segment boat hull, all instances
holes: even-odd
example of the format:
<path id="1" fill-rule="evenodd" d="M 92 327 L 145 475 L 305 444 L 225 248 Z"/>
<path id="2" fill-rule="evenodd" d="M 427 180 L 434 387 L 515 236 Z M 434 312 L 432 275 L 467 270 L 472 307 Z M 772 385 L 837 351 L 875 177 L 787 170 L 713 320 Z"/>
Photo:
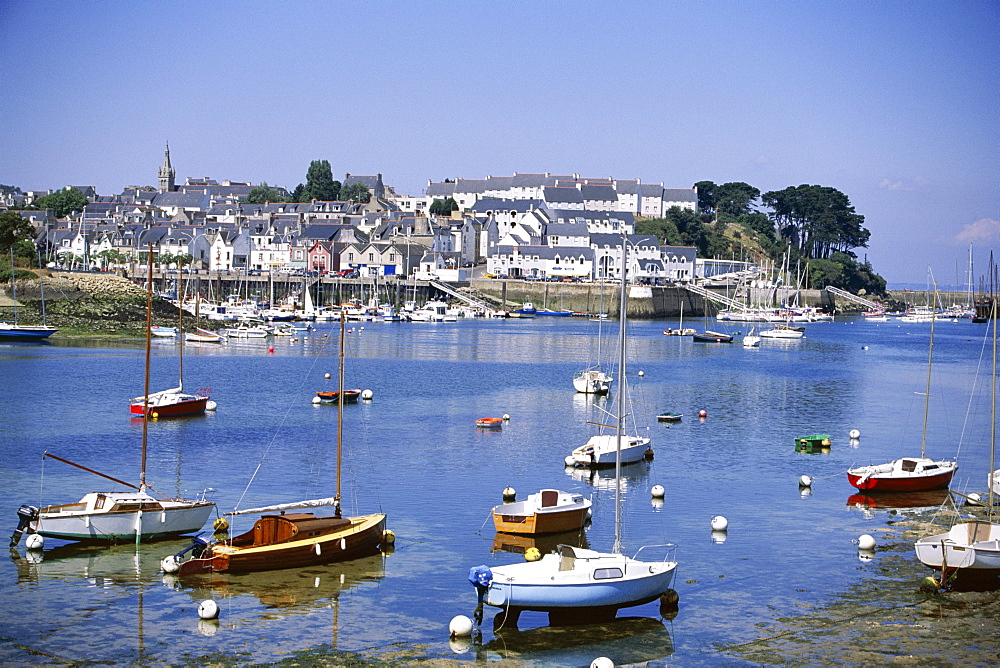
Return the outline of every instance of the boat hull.
<path id="1" fill-rule="evenodd" d="M 57 329 L 41 326 L 23 326 L 0 323 L 0 341 L 42 341 L 58 331 Z"/>
<path id="2" fill-rule="evenodd" d="M 1000 526 L 986 522 L 969 522 L 956 525 L 948 532 L 919 539 L 915 544 L 915 549 L 918 559 L 926 566 L 938 569 L 957 569 L 981 572 L 1000 572 Z"/>
<path id="3" fill-rule="evenodd" d="M 185 501 L 168 501 L 156 502 L 150 496 L 149 501 L 158 505 L 159 509 L 99 512 L 92 510 L 75 510 L 81 504 L 43 508 L 33 528 L 35 532 L 47 537 L 78 541 L 105 542 L 118 542 L 136 539 L 136 534 L 141 541 L 157 540 L 194 533 L 203 528 L 215 506 L 209 502 Z"/>
<path id="4" fill-rule="evenodd" d="M 494 509 L 493 518 L 496 531 L 505 533 L 538 535 L 543 534 L 571 531 L 581 528 L 585 522 L 587 509 L 581 508 L 572 510 L 549 513 L 537 513 L 529 515 L 506 515 Z"/>
<path id="5" fill-rule="evenodd" d="M 177 576 L 183 576 L 214 572 L 243 573 L 304 567 L 351 560 L 376 554 L 383 539 L 386 516 L 381 513 L 351 518 L 351 527 L 331 533 L 276 544 L 244 547 L 229 546 L 223 543 L 211 546 L 203 557 L 191 559 L 181 564 Z"/>
<path id="6" fill-rule="evenodd" d="M 848 472 L 847 474 L 850 484 L 858 489 L 875 492 L 916 492 L 943 489 L 948 487 L 957 469 L 953 468 L 944 472 L 933 475 L 923 475 L 904 477 L 886 477 L 873 475 L 866 478 L 863 474 Z"/>
<path id="7" fill-rule="evenodd" d="M 207 404 L 209 397 L 196 397 L 195 399 L 182 401 L 161 405 L 149 405 L 145 407 L 148 414 L 152 417 L 178 417 L 195 415 L 205 413 Z M 134 402 L 130 405 L 130 413 L 134 415 L 143 415 L 144 409 L 144 403 L 140 401 Z"/>
<path id="8" fill-rule="evenodd" d="M 608 435 L 598 435 L 591 438 L 588 443 L 575 449 L 571 455 L 576 466 L 597 468 L 615 466 L 617 456 L 614 436 Z M 620 455 L 622 464 L 634 463 L 643 460 L 651 450 L 649 444 L 650 438 L 622 436 Z"/>
<path id="9" fill-rule="evenodd" d="M 567 571 L 561 564 L 562 556 L 548 553 L 541 561 L 504 566 L 493 569 L 493 579 L 488 588 L 484 600 L 488 605 L 510 609 L 549 612 L 583 608 L 621 608 L 644 604 L 657 599 L 671 587 L 677 565 L 674 561 L 652 562 L 635 561 L 619 555 L 604 554 L 595 559 L 580 559 Z"/>

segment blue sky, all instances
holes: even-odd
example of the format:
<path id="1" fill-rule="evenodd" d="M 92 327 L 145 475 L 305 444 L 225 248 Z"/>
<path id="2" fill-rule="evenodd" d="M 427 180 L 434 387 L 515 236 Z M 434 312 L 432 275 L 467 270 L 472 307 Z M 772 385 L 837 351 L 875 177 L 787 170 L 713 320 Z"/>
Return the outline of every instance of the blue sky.
<path id="1" fill-rule="evenodd" d="M 975 246 L 977 276 L 985 270 L 988 250 L 1000 247 L 998 124 L 1000 117 L 1000 2 L 516 2 L 36 2 L 0 0 L 0 54 L 6 86 L 0 105 L 0 183 L 36 190 L 84 183 L 110 195 L 129 185 L 153 185 L 167 140 L 178 177 L 205 177 L 296 186 L 313 159 L 329 159 L 336 175 L 380 173 L 400 193 L 420 194 L 429 180 L 542 171 L 638 179 L 689 188 L 697 181 L 744 181 L 764 191 L 805 183 L 836 187 L 848 195 L 873 235 L 869 249 L 858 249 L 890 283 L 926 283 L 928 265 L 940 283 L 964 282 L 970 242 Z"/>

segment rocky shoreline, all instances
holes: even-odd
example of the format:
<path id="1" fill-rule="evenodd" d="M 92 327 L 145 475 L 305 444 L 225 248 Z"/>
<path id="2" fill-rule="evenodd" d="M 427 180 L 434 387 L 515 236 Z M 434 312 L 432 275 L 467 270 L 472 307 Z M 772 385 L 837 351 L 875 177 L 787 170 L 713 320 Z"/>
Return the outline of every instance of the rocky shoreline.
<path id="1" fill-rule="evenodd" d="M 146 323 L 146 291 L 127 279 L 113 274 L 100 274 L 57 272 L 46 272 L 41 279 L 20 279 L 16 281 L 17 305 L 17 321 L 24 325 L 42 324 L 42 294 L 44 290 L 45 323 L 60 330 L 53 337 L 90 336 L 143 337 Z M 153 325 L 176 326 L 178 316 L 176 306 L 154 296 L 152 304 Z M 13 322 L 14 312 L 13 293 L 9 284 L 1 290 L 4 298 L 0 319 Z"/>

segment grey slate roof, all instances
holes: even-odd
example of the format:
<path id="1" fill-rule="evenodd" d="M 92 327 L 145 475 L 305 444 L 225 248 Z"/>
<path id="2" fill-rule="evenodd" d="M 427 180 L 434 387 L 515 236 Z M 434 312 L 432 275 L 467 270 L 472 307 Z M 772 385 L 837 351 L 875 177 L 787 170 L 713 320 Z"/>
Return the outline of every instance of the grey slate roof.
<path id="1" fill-rule="evenodd" d="M 675 202 L 686 202 L 697 203 L 697 192 L 693 189 L 665 189 L 663 191 L 663 197 L 665 201 Z"/>
<path id="2" fill-rule="evenodd" d="M 579 190 L 574 187 L 545 187 L 543 191 L 543 196 L 546 202 L 561 203 L 583 203 L 584 201 L 582 194 Z"/>
<path id="3" fill-rule="evenodd" d="M 613 202 L 617 201 L 617 194 L 614 189 L 609 185 L 583 185 L 580 189 L 584 201 L 606 201 Z"/>
<path id="4" fill-rule="evenodd" d="M 193 208 L 201 210 L 207 210 L 209 203 L 209 196 L 201 190 L 189 192 L 169 192 L 159 193 L 153 198 L 152 205 L 159 208 L 170 207 Z"/>
<path id="5" fill-rule="evenodd" d="M 588 236 L 589 232 L 586 224 L 576 223 L 550 223 L 546 225 L 546 235 L 551 236 Z"/>

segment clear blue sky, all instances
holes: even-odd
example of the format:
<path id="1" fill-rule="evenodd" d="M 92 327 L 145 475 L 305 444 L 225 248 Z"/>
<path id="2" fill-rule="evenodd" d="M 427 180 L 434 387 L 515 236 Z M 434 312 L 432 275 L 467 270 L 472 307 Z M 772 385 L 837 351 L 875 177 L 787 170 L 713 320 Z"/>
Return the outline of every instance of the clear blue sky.
<path id="1" fill-rule="evenodd" d="M 167 140 L 179 179 L 202 176 L 292 187 L 303 181 L 310 160 L 328 159 L 336 175 L 380 173 L 399 193 L 420 194 L 428 181 L 541 171 L 634 179 L 690 188 L 698 180 L 744 181 L 764 191 L 805 183 L 836 187 L 848 195 L 873 235 L 869 249 L 858 249 L 890 283 L 925 283 L 929 265 L 940 283 L 964 282 L 969 244 L 976 244 L 976 275 L 984 272 L 989 249 L 999 248 L 1000 2 L 984 1 L 710 2 L 40 2 L 0 0 L 0 53 L 5 83 L 0 105 L 0 183 L 34 190 L 93 184 L 101 194 L 115 194 L 128 185 L 154 185 Z"/>

